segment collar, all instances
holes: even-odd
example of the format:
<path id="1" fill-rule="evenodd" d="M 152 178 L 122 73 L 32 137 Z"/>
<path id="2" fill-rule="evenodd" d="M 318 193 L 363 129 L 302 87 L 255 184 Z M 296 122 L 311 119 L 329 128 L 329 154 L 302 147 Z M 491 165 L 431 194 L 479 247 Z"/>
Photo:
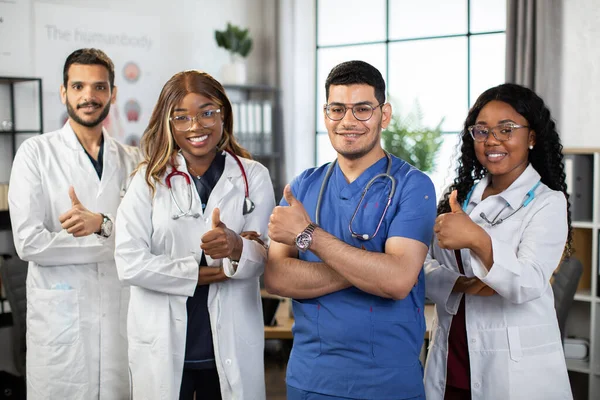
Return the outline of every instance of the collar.
<path id="1" fill-rule="evenodd" d="M 388 164 L 388 158 L 384 154 L 384 157 L 378 160 L 361 173 L 352 183 L 348 183 L 338 162 L 337 161 L 332 174 L 340 199 L 347 199 L 351 198 L 358 193 L 363 191 L 368 182 L 376 175 L 383 172 L 384 174 L 387 170 Z M 390 165 L 390 174 L 392 174 L 391 167 Z"/>
<path id="2" fill-rule="evenodd" d="M 202 183 L 211 188 L 215 186 L 216 183 L 220 178 L 223 173 L 225 164 L 225 155 L 222 153 L 217 153 L 211 164 L 202 176 L 191 175 L 195 181 L 201 179 Z"/>
<path id="3" fill-rule="evenodd" d="M 504 199 L 513 209 L 518 208 L 522 203 L 525 196 L 541 178 L 538 172 L 537 172 L 530 163 L 526 169 L 507 189 L 497 195 Z M 483 192 L 488 185 L 490 180 L 490 175 L 488 174 L 476 184 L 476 186 L 471 196 L 469 203 L 473 203 L 477 204 L 481 202 Z"/>
<path id="4" fill-rule="evenodd" d="M 222 176 L 230 178 L 238 177 L 242 175 L 240 167 L 235 159 L 227 152 L 223 151 L 221 154 L 225 156 L 225 163 Z M 188 171 L 186 163 L 184 158 L 181 152 L 179 151 L 176 157 L 176 165 L 179 170 L 187 173 L 191 176 L 193 175 Z M 242 157 L 239 157 L 242 164 L 243 165 Z"/>
<path id="5" fill-rule="evenodd" d="M 85 151 L 82 145 L 76 135 L 70 124 L 70 119 L 68 119 L 61 129 L 61 135 L 67 146 L 73 150 Z M 105 146 L 109 142 L 108 138 L 109 138 L 106 128 L 102 127 L 102 134 L 103 136 L 102 141 Z"/>

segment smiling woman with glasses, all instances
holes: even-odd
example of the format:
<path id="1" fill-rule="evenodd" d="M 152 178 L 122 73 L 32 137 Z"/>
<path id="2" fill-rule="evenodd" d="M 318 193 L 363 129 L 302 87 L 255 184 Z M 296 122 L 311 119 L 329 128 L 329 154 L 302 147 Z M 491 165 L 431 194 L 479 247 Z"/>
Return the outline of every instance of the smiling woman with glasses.
<path id="1" fill-rule="evenodd" d="M 436 304 L 437 326 L 433 333 L 425 373 L 426 398 L 450 400 L 456 399 L 495 400 L 532 398 L 550 400 L 572 399 L 550 280 L 563 255 L 568 256 L 571 250 L 571 222 L 561 143 L 555 123 L 542 99 L 529 89 L 515 84 L 504 84 L 485 91 L 474 104 L 465 121 L 456 178 L 439 203 L 433 238 L 428 257 L 424 265 L 427 296 Z"/>
<path id="2" fill-rule="evenodd" d="M 194 116 L 184 115 L 186 114 L 172 116 L 170 119 L 174 126 L 177 130 L 185 132 L 191 130 L 194 122 L 195 121 L 200 125 L 205 128 L 209 128 L 215 125 L 219 115 L 221 113 L 221 109 L 216 109 L 206 109 L 199 112 Z"/>
<path id="3" fill-rule="evenodd" d="M 488 139 L 490 131 L 495 139 L 499 141 L 506 141 L 511 139 L 513 131 L 517 129 L 525 128 L 529 128 L 529 126 L 516 124 L 513 122 L 507 122 L 499 124 L 493 127 L 489 127 L 485 125 L 474 125 L 467 128 L 469 132 L 473 139 L 477 142 L 484 142 Z"/>

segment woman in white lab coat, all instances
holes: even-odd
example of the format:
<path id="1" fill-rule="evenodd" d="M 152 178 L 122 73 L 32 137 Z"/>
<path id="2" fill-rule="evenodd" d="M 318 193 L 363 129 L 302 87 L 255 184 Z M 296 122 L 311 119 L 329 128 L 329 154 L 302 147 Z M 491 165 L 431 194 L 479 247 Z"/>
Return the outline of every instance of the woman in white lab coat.
<path id="1" fill-rule="evenodd" d="M 196 399 L 265 399 L 263 355 L 264 334 L 259 282 L 266 259 L 266 250 L 259 237 L 267 232 L 268 220 L 275 203 L 272 185 L 267 168 L 251 159 L 249 154 L 236 143 L 233 134 L 232 107 L 222 86 L 208 74 L 192 70 L 175 74 L 164 86 L 142 139 L 145 162 L 136 175 L 119 209 L 116 231 L 116 261 L 120 278 L 132 285 L 128 322 L 128 339 L 131 380 L 134 399 L 192 399 L 195 393 Z M 249 231 L 253 232 L 248 239 L 239 234 Z"/>
<path id="2" fill-rule="evenodd" d="M 553 121 L 542 99 L 529 89 L 513 84 L 503 84 L 483 92 L 469 112 L 462 135 L 462 144 L 457 177 L 440 201 L 434 230 L 435 234 L 425 265 L 427 296 L 436 303 L 436 317 L 425 372 L 426 397 L 431 400 L 444 399 L 505 400 L 526 399 L 560 400 L 572 398 L 550 283 L 551 274 L 558 266 L 564 251 L 570 253 L 571 231 L 561 143 Z"/>

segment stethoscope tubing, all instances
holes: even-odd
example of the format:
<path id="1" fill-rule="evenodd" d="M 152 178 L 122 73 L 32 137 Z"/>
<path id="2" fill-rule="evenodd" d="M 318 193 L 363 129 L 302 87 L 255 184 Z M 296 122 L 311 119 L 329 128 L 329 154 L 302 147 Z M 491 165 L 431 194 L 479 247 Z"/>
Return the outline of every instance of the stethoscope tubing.
<path id="1" fill-rule="evenodd" d="M 364 241 L 373 239 L 377 234 L 393 198 L 396 188 L 396 179 L 390 174 L 392 163 L 391 155 L 385 149 L 384 152 L 387 158 L 387 165 L 386 172 L 378 174 L 371 178 L 363 190 L 361 196 L 360 200 L 355 210 L 348 226 L 350 232 L 353 237 Z M 378 178 L 385 178 L 391 180 L 391 187 L 382 216 L 373 235 L 361 234 L 355 233 L 352 229 L 352 224 L 365 197 L 368 190 Z M 320 188 L 318 196 L 315 214 L 315 223 L 320 226 L 320 212 L 322 200 L 326 186 L 334 169 L 337 160 L 334 160 L 329 166 Z"/>
<path id="2" fill-rule="evenodd" d="M 180 213 L 172 215 L 172 219 L 176 220 L 182 217 L 189 216 L 196 218 L 200 217 L 200 213 L 192 213 L 192 198 L 193 196 L 190 176 L 184 172 L 177 169 L 174 162 L 172 162 L 172 170 L 165 179 L 166 184 L 173 202 Z M 188 189 L 188 200 L 189 208 L 187 211 L 183 211 L 175 197 L 170 179 L 175 176 L 184 176 Z M 234 158 L 240 169 L 244 183 L 245 198 L 244 205 L 244 215 L 251 213 L 254 209 L 255 205 L 249 197 L 249 186 L 247 176 L 244 168 L 239 157 L 232 152 L 226 149 L 225 151 Z"/>

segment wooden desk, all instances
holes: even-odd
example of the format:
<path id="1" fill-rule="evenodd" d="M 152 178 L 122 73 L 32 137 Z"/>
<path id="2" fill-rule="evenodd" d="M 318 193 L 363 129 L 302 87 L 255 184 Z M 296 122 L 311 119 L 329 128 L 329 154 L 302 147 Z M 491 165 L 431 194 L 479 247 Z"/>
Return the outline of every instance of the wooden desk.
<path id="1" fill-rule="evenodd" d="M 264 329 L 265 339 L 293 339 L 292 330 L 292 326 L 295 320 L 290 315 L 291 300 L 288 298 L 284 298 L 278 307 L 275 318 L 277 325 L 273 326 L 265 326 Z"/>
<path id="2" fill-rule="evenodd" d="M 286 298 L 283 298 L 276 312 L 276 319 L 277 325 L 273 326 L 265 326 L 264 329 L 265 339 L 293 339 L 292 330 L 292 326 L 295 320 L 290 315 L 290 299 Z M 426 333 L 424 337 L 425 341 L 430 339 L 430 333 L 435 312 L 434 305 L 428 305 L 425 306 Z M 261 295 L 275 297 L 265 293 Z"/>

